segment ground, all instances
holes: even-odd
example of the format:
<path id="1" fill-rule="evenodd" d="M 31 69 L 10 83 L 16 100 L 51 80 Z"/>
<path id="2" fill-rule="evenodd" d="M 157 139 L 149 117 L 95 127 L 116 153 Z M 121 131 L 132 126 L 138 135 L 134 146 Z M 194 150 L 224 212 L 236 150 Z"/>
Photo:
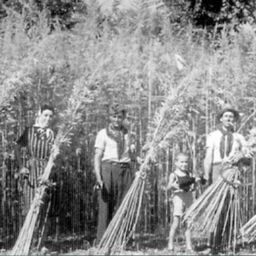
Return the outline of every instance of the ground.
<path id="1" fill-rule="evenodd" d="M 191 255 L 191 253 L 186 253 L 184 237 L 181 234 L 177 235 L 175 246 L 176 248 L 174 253 L 170 253 L 167 249 L 167 239 L 164 235 L 146 234 L 140 235 L 138 234 L 134 237 L 134 241 L 128 246 L 126 250 L 118 251 L 112 251 L 111 254 L 116 255 L 177 255 Z M 88 241 L 84 241 L 81 245 L 82 249 L 73 250 L 65 253 L 65 255 L 107 255 L 111 252 L 101 252 L 97 251 L 95 247 L 90 247 L 90 243 Z M 206 243 L 206 239 L 200 239 L 194 238 L 193 243 L 196 250 L 194 255 L 205 255 L 209 254 Z M 246 245 L 244 244 L 239 246 L 239 248 L 236 254 L 241 255 L 255 255 L 254 250 L 255 252 L 255 244 Z M 227 251 L 224 255 L 232 255 L 235 254 L 231 251 Z"/>
<path id="2" fill-rule="evenodd" d="M 167 238 L 162 235 L 146 234 L 141 235 L 137 234 L 132 243 L 128 246 L 126 250 L 119 251 L 105 252 L 99 251 L 95 249 L 97 248 L 91 246 L 92 243 L 86 240 L 84 236 L 75 236 L 63 237 L 57 241 L 51 240 L 53 241 L 48 240 L 46 244 L 47 248 L 43 248 L 41 252 L 33 253 L 35 255 L 102 255 L 107 255 L 111 253 L 113 255 L 191 255 L 191 253 L 186 253 L 184 242 L 184 238 L 178 234 L 175 244 L 176 248 L 174 254 L 167 250 Z M 194 255 L 208 255 L 209 251 L 207 249 L 205 241 L 194 238 L 193 243 L 196 250 Z M 240 244 L 239 249 L 236 253 L 238 255 L 255 255 L 255 249 L 256 243 L 253 244 L 241 245 Z M 2 255 L 8 255 L 9 251 L 2 250 L 0 253 Z M 222 255 L 233 255 L 235 254 L 231 250 Z"/>

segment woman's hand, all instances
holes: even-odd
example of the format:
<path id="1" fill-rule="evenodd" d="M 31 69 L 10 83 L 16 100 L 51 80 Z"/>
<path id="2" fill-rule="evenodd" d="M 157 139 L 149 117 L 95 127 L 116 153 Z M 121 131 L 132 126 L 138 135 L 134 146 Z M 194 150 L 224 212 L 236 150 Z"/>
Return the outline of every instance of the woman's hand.
<path id="1" fill-rule="evenodd" d="M 30 172 L 28 168 L 24 167 L 22 167 L 20 171 L 20 174 L 22 178 L 26 179 L 30 178 L 29 177 Z"/>

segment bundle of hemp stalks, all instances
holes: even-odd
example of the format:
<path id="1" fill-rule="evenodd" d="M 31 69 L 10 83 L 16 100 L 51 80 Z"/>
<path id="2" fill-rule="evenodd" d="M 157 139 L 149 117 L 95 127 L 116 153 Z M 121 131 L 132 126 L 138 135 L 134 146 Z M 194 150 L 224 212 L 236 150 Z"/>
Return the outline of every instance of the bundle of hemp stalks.
<path id="1" fill-rule="evenodd" d="M 239 188 L 241 184 L 238 179 L 239 173 L 239 167 L 228 164 L 223 165 L 222 173 L 218 179 L 204 191 L 201 195 L 190 207 L 185 213 L 183 221 L 187 222 L 193 230 L 205 236 L 213 234 L 213 236 L 220 235 L 217 231 L 220 220 L 224 226 L 221 233 L 222 239 L 229 248 L 235 249 L 237 242 L 237 236 L 242 225 L 241 220 L 241 212 L 240 205 Z"/>
<path id="2" fill-rule="evenodd" d="M 46 184 L 42 183 L 36 190 L 35 196 L 29 210 L 17 240 L 12 250 L 11 255 L 27 255 L 29 252 L 30 246 L 32 241 L 34 230 L 39 216 L 41 205 L 42 207 L 42 202 L 48 186 Z M 59 150 L 59 146 L 56 140 L 56 142 L 49 159 L 42 177 L 42 180 L 47 181 L 49 178 L 52 168 L 54 164 L 54 160 L 58 154 Z"/>
<path id="3" fill-rule="evenodd" d="M 256 240 L 256 215 L 254 215 L 248 222 L 244 224 L 240 231 L 241 234 L 244 241 L 249 243 Z M 253 151 L 255 154 L 256 142 L 256 128 L 252 128 L 249 132 L 250 132 L 250 134 L 248 142 L 249 146 L 255 151 Z M 255 163 L 256 162 L 252 163 L 255 164 Z"/>
<path id="4" fill-rule="evenodd" d="M 41 208 L 43 204 L 43 200 L 45 196 L 46 191 L 48 187 L 47 182 L 49 179 L 53 165 L 54 165 L 54 161 L 57 156 L 59 152 L 60 142 L 63 140 L 58 135 L 54 143 L 51 154 L 48 161 L 42 176 L 42 182 L 36 190 L 35 196 L 30 207 L 29 211 L 26 216 L 24 223 L 15 244 L 11 251 L 10 255 L 28 255 L 32 241 L 34 232 L 39 216 Z"/>
<path id="5" fill-rule="evenodd" d="M 248 243 L 252 242 L 256 240 L 256 215 L 254 215 L 248 222 L 244 224 L 240 231 L 241 235 L 242 235 L 243 241 L 248 242 Z"/>
<path id="6" fill-rule="evenodd" d="M 185 100 L 184 96 L 186 88 L 186 86 L 182 85 L 180 87 L 173 89 L 155 116 L 155 118 L 152 131 L 148 137 L 148 143 L 143 147 L 147 149 L 144 160 L 138 171 L 132 184 L 116 213 L 107 228 L 97 248 L 98 252 L 102 254 L 109 254 L 114 251 L 119 251 L 123 249 L 135 231 L 136 226 L 140 212 L 145 184 L 146 172 L 150 168 L 150 164 L 154 161 L 160 150 L 168 146 L 175 136 L 180 138 L 182 132 L 185 126 L 183 117 L 186 113 Z"/>

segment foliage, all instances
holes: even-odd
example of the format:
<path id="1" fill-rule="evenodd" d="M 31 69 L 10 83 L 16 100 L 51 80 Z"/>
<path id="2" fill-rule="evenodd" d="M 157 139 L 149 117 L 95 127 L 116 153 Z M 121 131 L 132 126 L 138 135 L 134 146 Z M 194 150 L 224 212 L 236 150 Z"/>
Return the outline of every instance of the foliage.
<path id="1" fill-rule="evenodd" d="M 144 203 L 145 215 L 141 216 L 141 227 L 145 231 L 151 230 L 149 216 L 165 227 L 170 221 L 169 196 L 163 185 L 167 182 L 175 154 L 180 150 L 189 151 L 192 157 L 194 172 L 202 171 L 201 165 L 204 154 L 205 135 L 216 126 L 218 112 L 226 102 L 230 102 L 241 111 L 241 132 L 246 134 L 247 130 L 255 125 L 255 69 L 256 44 L 255 27 L 248 23 L 241 25 L 238 30 L 227 28 L 222 29 L 221 33 L 217 33 L 217 28 L 211 33 L 188 25 L 181 28 L 177 22 L 170 23 L 167 6 L 155 5 L 151 8 L 152 3 L 159 2 L 142 1 L 140 5 L 135 6 L 139 9 L 123 13 L 119 9 L 116 16 L 110 18 L 99 10 L 99 4 L 103 1 L 96 1 L 87 6 L 87 14 L 71 30 L 64 30 L 61 24 L 55 23 L 53 30 L 45 10 L 41 11 L 35 10 L 37 21 L 29 30 L 23 13 L 10 11 L 1 21 L 0 48 L 1 57 L 0 64 L 0 104 L 1 108 L 0 117 L 2 162 L 4 167 L 7 159 L 13 164 L 12 154 L 15 141 L 26 125 L 32 124 L 40 104 L 44 102 L 54 103 L 57 114 L 55 129 L 64 122 L 71 93 L 76 92 L 77 100 L 86 99 L 79 109 L 79 120 L 75 121 L 76 127 L 67 147 L 62 148 L 62 153 L 56 164 L 60 193 L 60 222 L 62 226 L 62 232 L 82 232 L 92 223 L 92 231 L 96 221 L 96 197 L 93 190 L 94 178 L 92 171 L 93 146 L 96 132 L 107 124 L 106 116 L 108 103 L 118 101 L 126 105 L 129 111 L 127 123 L 134 137 L 134 143 L 139 153 L 143 154 L 143 147 L 152 128 L 152 121 L 157 110 L 161 105 L 167 94 L 171 94 L 180 83 L 187 87 L 182 99 L 178 105 L 179 118 L 172 120 L 173 116 L 167 118 L 179 124 L 170 136 L 176 139 L 163 144 L 158 153 L 145 194 L 150 204 Z M 14 167 L 9 172 L 3 167 L 2 193 L 4 194 L 2 202 L 3 208 L 15 212 L 14 200 L 16 188 L 14 176 L 17 171 Z M 83 227 L 79 226 L 72 216 L 79 216 L 86 222 Z M 13 227 L 3 227 L 9 235 L 14 234 Z M 243 215 L 248 218 L 255 209 L 251 209 Z M 187 10 L 180 6 L 180 16 Z M 78 188 L 74 186 L 74 181 L 81 182 Z M 185 135 L 180 133 L 180 126 L 185 130 Z M 116 1 L 119 5 L 122 3 L 130 1 Z M 78 208 L 76 201 L 82 202 Z M 152 217 L 153 209 L 156 216 Z"/>
<path id="2" fill-rule="evenodd" d="M 50 25 L 50 29 L 53 29 L 53 24 L 57 23 L 64 29 L 70 29 L 78 22 L 77 18 L 75 14 L 83 13 L 84 15 L 86 12 L 86 4 L 81 0 L 70 1 L 60 0 L 45 0 L 47 1 L 37 0 L 28 1 L 26 0 L 22 1 L 18 0 L 3 0 L 0 4 L 0 20 L 9 15 L 9 13 L 15 13 L 23 15 L 26 25 L 25 29 L 28 30 L 32 29 L 38 25 L 39 16 L 38 13 L 44 11 L 47 17 L 48 24 Z"/>
<path id="3" fill-rule="evenodd" d="M 167 5 L 171 8 L 175 8 L 182 14 L 183 18 L 189 17 L 191 21 L 197 26 L 202 27 L 207 27 L 210 31 L 216 25 L 230 24 L 233 26 L 238 26 L 247 22 L 254 23 L 256 18 L 255 13 L 256 9 L 254 0 L 236 0 L 232 1 L 226 0 L 195 0 L 179 1 L 180 3 L 178 4 L 174 1 L 170 1 L 166 0 Z"/>

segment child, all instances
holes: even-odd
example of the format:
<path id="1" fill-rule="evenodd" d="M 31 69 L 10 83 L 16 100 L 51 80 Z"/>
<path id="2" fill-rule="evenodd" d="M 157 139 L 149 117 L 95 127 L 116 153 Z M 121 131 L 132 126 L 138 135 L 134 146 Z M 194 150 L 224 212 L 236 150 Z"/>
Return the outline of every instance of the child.
<path id="1" fill-rule="evenodd" d="M 174 251 L 174 237 L 181 220 L 186 208 L 187 208 L 192 204 L 193 200 L 193 195 L 191 190 L 191 186 L 195 181 L 188 169 L 189 167 L 189 156 L 184 153 L 180 153 L 176 156 L 175 165 L 175 171 L 170 174 L 167 189 L 171 189 L 174 195 L 173 198 L 173 222 L 170 229 L 169 238 L 168 248 L 170 251 Z M 193 252 L 191 238 L 191 234 L 190 230 L 186 224 L 185 238 L 186 240 L 186 249 L 189 253 Z"/>

